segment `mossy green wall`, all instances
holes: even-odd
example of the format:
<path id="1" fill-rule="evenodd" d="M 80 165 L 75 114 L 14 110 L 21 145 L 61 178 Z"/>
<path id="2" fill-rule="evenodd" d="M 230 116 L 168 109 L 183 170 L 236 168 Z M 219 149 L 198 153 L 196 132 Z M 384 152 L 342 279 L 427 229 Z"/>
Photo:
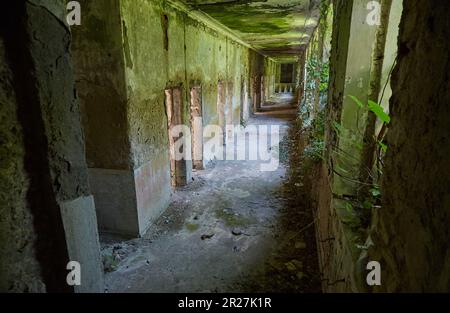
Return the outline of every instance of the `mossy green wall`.
<path id="1" fill-rule="evenodd" d="M 250 71 L 261 74 L 264 69 L 260 66 L 252 66 L 252 63 L 260 63 L 264 58 L 205 25 L 200 21 L 192 19 L 187 14 L 172 7 L 164 1 L 132 0 L 122 0 L 121 5 L 123 44 L 126 68 L 126 85 L 128 104 L 129 137 L 131 142 L 132 158 L 135 169 L 154 158 L 158 158 L 162 155 L 168 155 L 168 143 L 164 99 L 164 91 L 166 87 L 182 85 L 185 96 L 184 102 L 185 122 L 189 126 L 189 88 L 194 84 L 200 84 L 202 88 L 203 110 L 204 124 L 217 123 L 217 84 L 219 80 L 233 83 L 233 120 L 236 124 L 240 122 L 241 91 L 242 81 L 250 77 Z M 164 14 L 168 18 L 167 28 L 168 50 L 164 48 Z"/>
<path id="2" fill-rule="evenodd" d="M 88 161 L 91 168 L 91 185 L 96 196 L 100 227 L 108 231 L 142 234 L 168 205 L 171 191 L 170 176 L 169 145 L 165 99 L 165 89 L 178 86 L 183 87 L 183 124 L 190 127 L 189 104 L 190 88 L 197 84 L 202 86 L 203 124 L 218 124 L 217 104 L 218 82 L 222 81 L 233 88 L 227 99 L 232 100 L 233 124 L 240 124 L 241 117 L 242 88 L 244 80 L 249 87 L 250 77 L 263 75 L 264 57 L 238 42 L 222 28 L 211 29 L 209 21 L 165 0 L 101 0 L 94 2 L 85 0 L 82 4 L 84 25 L 75 29 L 75 42 L 73 50 L 76 57 L 75 64 L 86 135 Z M 111 184 L 120 187 L 124 191 L 118 194 L 109 188 Z M 188 163 L 186 177 L 190 176 L 191 167 Z M 130 177 L 134 179 L 134 185 L 128 184 Z"/>

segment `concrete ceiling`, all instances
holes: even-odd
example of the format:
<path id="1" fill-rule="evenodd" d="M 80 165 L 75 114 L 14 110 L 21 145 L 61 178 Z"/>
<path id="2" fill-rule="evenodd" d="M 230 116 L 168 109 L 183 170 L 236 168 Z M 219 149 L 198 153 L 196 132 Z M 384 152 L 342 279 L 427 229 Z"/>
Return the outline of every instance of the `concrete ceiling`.
<path id="1" fill-rule="evenodd" d="M 232 30 L 243 40 L 265 55 L 280 59 L 290 59 L 298 55 L 299 51 L 303 49 L 305 44 L 309 41 L 311 34 L 317 25 L 320 14 L 320 0 L 183 0 L 190 6 L 207 14 Z"/>

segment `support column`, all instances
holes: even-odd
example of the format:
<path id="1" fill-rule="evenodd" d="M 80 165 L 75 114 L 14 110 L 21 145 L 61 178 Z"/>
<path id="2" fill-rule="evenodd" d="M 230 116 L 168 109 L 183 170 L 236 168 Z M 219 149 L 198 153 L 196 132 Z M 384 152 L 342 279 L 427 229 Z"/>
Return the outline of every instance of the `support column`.
<path id="1" fill-rule="evenodd" d="M 187 158 L 190 152 L 191 141 L 190 134 L 180 133 L 181 129 L 178 127 L 185 125 L 184 118 L 183 92 L 182 87 L 176 87 L 174 88 L 166 89 L 166 106 L 168 121 L 168 130 L 171 170 L 171 182 L 173 187 L 179 187 L 187 185 L 191 179 L 192 167 L 192 163 Z"/>
<path id="2" fill-rule="evenodd" d="M 225 114 L 226 96 L 226 92 L 224 84 L 221 80 L 218 83 L 218 92 L 217 107 L 217 111 L 219 127 L 222 129 L 222 136 L 220 136 L 220 142 L 223 146 L 225 143 L 225 138 L 226 130 L 225 132 L 226 120 Z"/>
<path id="3" fill-rule="evenodd" d="M 232 140 L 233 132 L 231 128 L 232 125 L 234 125 L 233 117 L 234 103 L 234 86 L 233 82 L 228 82 L 227 84 L 226 97 L 226 113 L 225 111 L 226 117 L 226 141 Z"/>
<path id="4" fill-rule="evenodd" d="M 249 118 L 250 109 L 249 104 L 249 96 L 248 85 L 247 80 L 244 81 L 243 90 L 243 115 L 242 113 L 244 122 L 247 122 Z"/>
<path id="5" fill-rule="evenodd" d="M 6 145 L 2 146 L 2 172 L 8 175 L 1 181 L 10 188 L 0 190 L 0 198 L 9 201 L 1 206 L 0 240 L 0 292 L 104 292 L 103 275 L 94 202 L 89 189 L 87 168 L 84 153 L 84 139 L 80 122 L 79 104 L 76 98 L 70 50 L 70 28 L 64 24 L 66 9 L 63 4 L 48 0 L 36 1 L 31 0 L 11 3 L 0 15 L 0 88 L 1 116 L 5 123 L 0 130 L 1 137 L 6 140 Z M 77 261 L 81 266 L 81 285 L 72 287 L 66 283 L 68 261 Z M 16 181 L 7 180 L 12 175 Z M 3 151 L 6 157 L 3 164 Z"/>
<path id="6" fill-rule="evenodd" d="M 255 113 L 259 111 L 260 111 L 261 105 L 261 76 L 259 75 L 257 75 L 253 77 L 253 93 L 254 91 L 253 98 L 253 112 Z"/>

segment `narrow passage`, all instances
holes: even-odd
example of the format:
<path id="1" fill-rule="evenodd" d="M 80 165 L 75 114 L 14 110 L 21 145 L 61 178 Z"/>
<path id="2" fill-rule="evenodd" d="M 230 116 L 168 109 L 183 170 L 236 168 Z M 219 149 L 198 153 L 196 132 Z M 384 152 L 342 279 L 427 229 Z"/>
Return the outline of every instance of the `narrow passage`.
<path id="1" fill-rule="evenodd" d="M 262 172 L 258 161 L 212 161 L 205 170 L 195 172 L 192 183 L 186 187 L 179 188 L 172 194 L 172 203 L 146 235 L 142 238 L 127 241 L 111 238 L 103 238 L 102 250 L 105 266 L 107 292 L 320 292 L 320 284 L 311 209 L 299 196 L 299 187 L 302 183 L 291 180 L 289 164 L 290 137 L 295 131 L 291 128 L 297 113 L 283 95 L 281 103 L 267 103 L 264 112 L 251 119 L 249 125 L 280 125 L 279 165 L 276 171 Z"/>

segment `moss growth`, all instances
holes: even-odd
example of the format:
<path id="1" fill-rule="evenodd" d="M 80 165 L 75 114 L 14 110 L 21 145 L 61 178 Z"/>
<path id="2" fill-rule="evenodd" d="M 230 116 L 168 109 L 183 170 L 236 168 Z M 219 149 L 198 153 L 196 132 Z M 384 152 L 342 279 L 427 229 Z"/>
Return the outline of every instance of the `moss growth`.
<path id="1" fill-rule="evenodd" d="M 185 226 L 188 231 L 190 232 L 194 232 L 198 230 L 199 229 L 199 225 L 197 224 L 189 223 L 188 222 Z"/>
<path id="2" fill-rule="evenodd" d="M 251 219 L 247 217 L 243 216 L 239 214 L 236 214 L 227 209 L 220 209 L 215 211 L 215 214 L 217 218 L 223 220 L 226 226 L 232 227 L 239 226 L 245 226 L 251 223 Z"/>
<path id="3" fill-rule="evenodd" d="M 251 1 L 247 0 L 239 1 L 200 1 L 188 0 L 187 2 L 197 9 L 201 10 L 231 29 L 239 33 L 245 41 L 251 42 L 259 36 L 264 35 L 265 41 L 260 44 L 254 43 L 257 49 L 263 49 L 273 47 L 289 47 L 294 45 L 294 41 L 298 41 L 306 32 L 310 32 L 308 21 L 314 22 L 315 26 L 317 21 L 308 14 L 308 19 L 304 13 L 306 7 L 310 4 L 304 0 L 283 1 L 279 0 L 264 1 L 260 0 Z M 280 36 L 290 33 L 295 35 L 291 38 L 286 38 L 284 45 L 278 44 L 280 37 Z"/>
<path id="4" fill-rule="evenodd" d="M 285 10 L 278 12 L 268 12 L 264 9 L 252 7 L 248 5 L 238 5 L 226 7 L 219 5 L 206 8 L 204 11 L 230 28 L 245 33 L 263 33 L 267 35 L 273 35 L 280 34 L 287 32 L 291 29 L 290 17 L 290 12 Z"/>

